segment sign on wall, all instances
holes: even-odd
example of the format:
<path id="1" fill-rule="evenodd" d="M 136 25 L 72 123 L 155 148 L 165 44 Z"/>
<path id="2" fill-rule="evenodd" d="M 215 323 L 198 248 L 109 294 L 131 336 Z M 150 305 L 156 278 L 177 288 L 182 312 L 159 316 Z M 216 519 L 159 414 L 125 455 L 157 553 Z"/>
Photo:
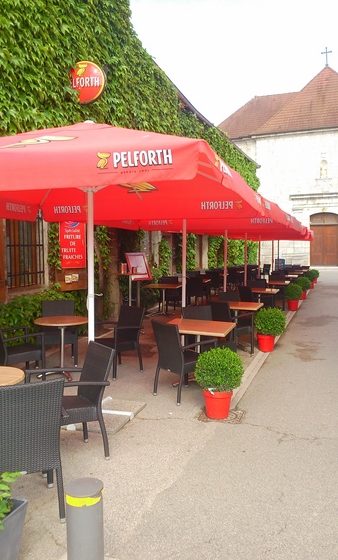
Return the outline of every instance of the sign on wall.
<path id="1" fill-rule="evenodd" d="M 76 63 L 75 67 L 70 70 L 71 85 L 78 93 L 78 99 L 80 104 L 88 104 L 98 99 L 104 90 L 106 83 L 106 76 L 104 71 L 96 64 L 90 61 L 80 61 Z"/>
<path id="2" fill-rule="evenodd" d="M 86 268 L 86 232 L 84 223 L 67 221 L 69 222 L 61 222 L 59 230 L 60 251 L 61 267 L 64 268 Z"/>

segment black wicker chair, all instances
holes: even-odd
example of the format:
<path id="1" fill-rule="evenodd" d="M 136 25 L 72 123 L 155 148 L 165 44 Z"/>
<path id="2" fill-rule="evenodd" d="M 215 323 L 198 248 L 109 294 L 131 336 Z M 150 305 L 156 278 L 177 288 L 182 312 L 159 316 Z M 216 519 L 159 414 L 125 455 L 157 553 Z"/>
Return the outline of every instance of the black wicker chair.
<path id="1" fill-rule="evenodd" d="M 202 346 L 205 342 L 199 342 L 192 344 L 182 346 L 181 341 L 181 337 L 179 333 L 177 325 L 166 324 L 152 319 L 152 325 L 153 329 L 158 351 L 158 362 L 156 368 L 153 391 L 153 395 L 157 395 L 157 391 L 160 371 L 162 369 L 168 370 L 179 375 L 179 381 L 177 391 L 177 405 L 181 405 L 181 395 L 183 380 L 186 387 L 188 386 L 188 374 L 194 372 L 197 359 L 200 354 L 192 349 L 198 346 Z"/>
<path id="2" fill-rule="evenodd" d="M 203 304 L 204 297 L 207 300 L 208 297 L 203 282 L 203 277 L 200 275 L 197 276 L 189 277 L 188 276 L 186 286 L 186 293 L 187 305 L 191 304 L 191 298 L 194 298 L 194 303 L 197 304 L 200 298 Z"/>
<path id="3" fill-rule="evenodd" d="M 176 305 L 179 306 L 181 305 L 182 295 L 182 289 L 180 288 L 165 290 L 165 312 L 168 313 L 168 306 L 173 305 L 175 312 L 176 308 Z M 178 284 L 178 276 L 164 276 L 159 279 L 159 283 L 174 284 Z M 162 302 L 162 298 L 159 301 L 159 312 Z M 164 309 L 162 311 L 164 314 Z"/>
<path id="4" fill-rule="evenodd" d="M 98 420 L 103 440 L 105 458 L 109 459 L 109 447 L 107 434 L 102 411 L 102 401 L 105 387 L 110 385 L 108 377 L 113 364 L 114 356 L 114 351 L 110 348 L 92 341 L 89 343 L 83 366 L 82 368 L 66 368 L 71 372 L 79 372 L 80 376 L 79 381 L 73 381 L 65 383 L 65 389 L 72 387 L 78 387 L 77 395 L 69 395 L 65 394 L 62 399 L 62 406 L 65 413 L 61 419 L 61 425 L 65 425 L 78 423 L 82 423 L 84 441 L 88 443 L 88 422 L 97 421 Z M 33 374 L 43 375 L 44 372 L 63 373 L 64 368 L 51 368 L 43 370 L 30 370 L 26 371 L 26 377 L 28 381 Z"/>
<path id="5" fill-rule="evenodd" d="M 119 364 L 121 364 L 121 354 L 123 351 L 136 350 L 138 355 L 140 371 L 143 371 L 143 364 L 140 344 L 139 339 L 142 327 L 145 312 L 145 308 L 125 305 L 122 305 L 120 309 L 118 320 L 116 323 L 112 322 L 104 322 L 105 325 L 111 325 L 114 329 L 114 337 L 109 337 L 95 338 L 95 342 L 109 347 L 114 349 L 115 353 L 113 365 L 112 378 L 116 380 L 117 374 L 117 359 Z"/>
<path id="6" fill-rule="evenodd" d="M 68 299 L 60 299 L 56 300 L 48 300 L 42 301 L 42 316 L 50 316 L 73 315 L 75 314 L 75 304 L 74 300 Z M 74 365 L 78 366 L 78 327 L 68 327 L 65 329 L 64 340 L 64 344 L 71 344 L 72 350 L 72 356 L 74 361 Z M 45 346 L 57 345 L 60 346 L 61 342 L 61 338 L 60 329 L 52 327 L 40 327 L 41 331 L 45 333 Z"/>
<path id="7" fill-rule="evenodd" d="M 240 296 L 238 291 L 236 290 L 232 291 L 228 291 L 224 292 L 225 291 L 219 291 L 218 296 L 219 301 L 228 301 L 226 302 L 233 301 L 240 301 Z"/>
<path id="8" fill-rule="evenodd" d="M 0 329 L 0 365 L 11 365 L 25 362 L 27 368 L 29 368 L 29 363 L 34 361 L 43 368 L 45 367 L 45 344 L 44 333 L 30 333 L 28 327 L 13 327 L 5 329 Z"/>
<path id="9" fill-rule="evenodd" d="M 270 294 L 257 294 L 253 293 L 253 298 L 257 301 L 263 302 L 265 306 L 274 306 L 274 295 Z M 251 288 L 267 288 L 268 286 L 267 282 L 266 280 L 261 278 L 262 279 L 258 279 L 252 280 L 248 282 L 248 286 Z"/>
<path id="10" fill-rule="evenodd" d="M 56 473 L 60 520 L 65 520 L 65 512 L 64 495 L 60 449 L 60 423 L 62 411 L 62 399 L 64 384 L 64 378 L 60 378 L 40 383 L 36 383 L 2 387 L 0 389 L 0 471 L 23 471 L 30 473 L 46 471 L 50 487 L 52 480 L 53 469 Z"/>
<path id="11" fill-rule="evenodd" d="M 254 313 L 242 313 L 237 316 L 232 313 L 227 301 L 211 302 L 212 316 L 213 320 L 223 321 L 236 322 L 236 327 L 228 336 L 224 345 L 236 352 L 239 345 L 238 338 L 241 334 L 250 334 L 251 349 L 249 353 L 254 354 Z"/>
<path id="12" fill-rule="evenodd" d="M 263 263 L 263 268 L 261 270 L 261 275 L 265 277 L 265 276 L 269 276 L 271 267 L 271 264 L 269 264 L 265 263 L 264 265 Z"/>
<path id="13" fill-rule="evenodd" d="M 182 309 L 182 314 L 183 318 L 192 319 L 209 320 L 210 322 L 213 318 L 212 317 L 211 305 L 190 305 Z M 209 350 L 211 348 L 216 346 L 217 339 L 205 336 L 201 336 L 200 339 L 204 343 L 200 350 L 201 352 Z M 185 341 L 189 344 L 193 344 L 196 339 L 195 335 L 185 335 Z"/>

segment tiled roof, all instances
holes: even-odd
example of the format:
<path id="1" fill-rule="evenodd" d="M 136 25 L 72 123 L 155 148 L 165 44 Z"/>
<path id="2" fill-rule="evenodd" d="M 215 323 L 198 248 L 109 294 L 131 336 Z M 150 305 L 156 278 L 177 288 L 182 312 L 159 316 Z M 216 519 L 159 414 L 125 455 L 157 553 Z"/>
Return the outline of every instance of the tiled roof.
<path id="1" fill-rule="evenodd" d="M 325 67 L 322 71 L 313 78 L 300 92 L 285 94 L 256 97 L 233 114 L 220 124 L 219 128 L 228 134 L 229 138 L 234 139 L 243 138 L 251 136 L 323 129 L 334 128 L 338 127 L 338 73 L 329 67 Z"/>
<path id="2" fill-rule="evenodd" d="M 282 94 L 263 96 L 256 96 L 217 126 L 221 130 L 231 139 L 251 136 L 253 132 L 267 122 L 294 94 L 292 93 L 285 93 L 287 94 Z"/>

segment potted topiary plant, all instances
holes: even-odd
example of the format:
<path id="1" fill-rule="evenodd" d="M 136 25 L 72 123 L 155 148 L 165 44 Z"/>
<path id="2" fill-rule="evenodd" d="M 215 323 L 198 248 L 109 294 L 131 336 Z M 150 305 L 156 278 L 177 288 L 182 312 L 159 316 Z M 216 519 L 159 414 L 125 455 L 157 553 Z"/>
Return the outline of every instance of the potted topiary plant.
<path id="1" fill-rule="evenodd" d="M 305 276 L 300 276 L 302 277 L 298 277 L 295 281 L 295 283 L 301 286 L 302 290 L 302 299 L 306 299 L 307 295 L 307 292 L 310 288 L 311 283 L 309 279 Z"/>
<path id="2" fill-rule="evenodd" d="M 292 282 L 285 287 L 284 291 L 285 297 L 287 301 L 288 309 L 291 311 L 296 311 L 298 308 L 299 301 L 302 297 L 302 289 L 300 285 L 295 283 L 296 282 Z"/>
<path id="3" fill-rule="evenodd" d="M 209 418 L 216 419 L 224 419 L 228 417 L 233 389 L 240 385 L 244 369 L 241 358 L 233 351 L 229 348 L 223 347 L 216 347 L 200 354 L 197 360 L 195 368 L 195 377 L 196 381 L 203 389 L 203 393 L 205 401 L 206 414 Z"/>
<path id="4" fill-rule="evenodd" d="M 271 352 L 274 348 L 275 337 L 283 333 L 285 329 L 286 322 L 284 313 L 280 308 L 274 307 L 267 308 L 261 308 L 256 314 L 254 319 L 257 335 L 258 348 L 264 352 Z"/>
<path id="5" fill-rule="evenodd" d="M 313 288 L 316 282 L 319 275 L 319 274 L 318 270 L 314 269 L 310 269 L 304 273 L 304 276 L 308 278 L 309 279 L 311 284 L 310 287 Z"/>
<path id="6" fill-rule="evenodd" d="M 0 559 L 15 560 L 19 557 L 19 552 L 24 522 L 27 506 L 27 500 L 23 499 L 16 499 L 12 498 L 11 484 L 23 473 L 17 472 L 1 472 L 0 477 Z"/>

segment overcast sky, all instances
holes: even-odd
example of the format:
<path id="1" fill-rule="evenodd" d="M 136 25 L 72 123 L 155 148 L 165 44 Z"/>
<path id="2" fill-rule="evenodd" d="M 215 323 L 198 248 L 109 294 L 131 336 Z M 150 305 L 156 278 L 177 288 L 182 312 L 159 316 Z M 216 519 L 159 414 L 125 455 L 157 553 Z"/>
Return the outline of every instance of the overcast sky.
<path id="1" fill-rule="evenodd" d="M 299 91 L 325 66 L 325 56 L 320 53 L 327 48 L 333 52 L 329 56 L 329 66 L 338 72 L 338 0 L 137 0 L 130 0 L 133 26 L 144 47 L 168 76 L 189 100 L 208 120 L 217 125 L 256 95 L 263 95 Z"/>

